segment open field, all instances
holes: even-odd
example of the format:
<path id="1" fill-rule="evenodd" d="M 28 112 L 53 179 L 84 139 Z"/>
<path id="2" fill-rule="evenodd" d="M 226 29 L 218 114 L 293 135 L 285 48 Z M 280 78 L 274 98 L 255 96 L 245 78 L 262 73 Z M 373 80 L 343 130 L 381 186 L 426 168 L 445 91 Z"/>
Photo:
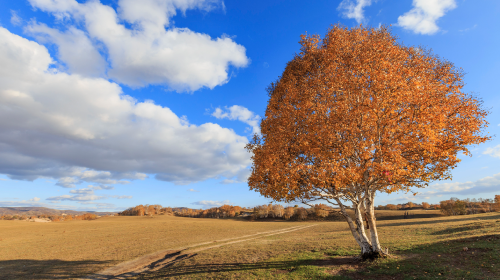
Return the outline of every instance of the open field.
<path id="1" fill-rule="evenodd" d="M 75 221 L 56 223 L 31 223 L 19 221 L 0 221 L 0 279 L 60 279 L 83 277 L 106 269 L 113 270 L 115 265 L 157 252 L 162 253 L 151 258 L 150 262 L 156 261 L 139 275 L 129 274 L 132 278 L 143 279 L 171 278 L 176 279 L 328 279 L 449 279 L 499 279 L 500 271 L 500 213 L 448 217 L 403 219 L 395 220 L 403 212 L 399 211 L 379 211 L 378 225 L 381 242 L 396 257 L 369 263 L 354 262 L 351 256 L 358 254 L 357 246 L 349 231 L 345 222 L 250 222 L 237 219 L 229 220 L 184 218 L 168 216 L 146 217 L 109 217 L 91 221 Z"/>

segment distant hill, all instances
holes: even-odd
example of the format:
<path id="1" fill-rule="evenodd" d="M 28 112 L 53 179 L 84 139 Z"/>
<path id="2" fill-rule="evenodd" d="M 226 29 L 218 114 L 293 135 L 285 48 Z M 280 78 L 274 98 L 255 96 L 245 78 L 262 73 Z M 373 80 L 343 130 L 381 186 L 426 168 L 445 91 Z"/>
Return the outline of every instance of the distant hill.
<path id="1" fill-rule="evenodd" d="M 109 214 L 115 214 L 118 212 L 105 212 L 85 211 L 63 210 L 59 210 L 42 207 L 0 207 L 0 215 L 60 215 L 64 214 L 73 215 L 79 215 L 89 213 L 95 214 L 101 216 Z"/>

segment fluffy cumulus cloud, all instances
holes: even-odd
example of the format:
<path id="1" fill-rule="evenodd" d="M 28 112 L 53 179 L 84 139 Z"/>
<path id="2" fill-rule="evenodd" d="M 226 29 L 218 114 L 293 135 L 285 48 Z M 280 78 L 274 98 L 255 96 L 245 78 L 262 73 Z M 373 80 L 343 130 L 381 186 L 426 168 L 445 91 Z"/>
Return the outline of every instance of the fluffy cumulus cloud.
<path id="1" fill-rule="evenodd" d="M 200 201 L 192 203 L 193 205 L 197 205 L 202 206 L 205 208 L 218 207 L 222 206 L 226 204 L 231 204 L 229 200 L 219 201 L 201 200 L 203 201 Z"/>
<path id="2" fill-rule="evenodd" d="M 225 111 L 220 108 L 216 108 L 212 115 L 218 119 L 222 119 L 237 120 L 244 122 L 252 127 L 252 133 L 260 134 L 260 129 L 259 124 L 260 116 L 254 113 L 246 108 L 238 105 L 234 105 L 230 107 L 225 107 Z"/>
<path id="3" fill-rule="evenodd" d="M 248 138 L 237 135 L 234 131 L 212 123 L 193 125 L 179 117 L 168 108 L 157 105 L 153 101 L 139 102 L 123 94 L 119 85 L 102 78 L 71 74 L 50 67 L 53 60 L 44 46 L 11 33 L 7 29 L 0 27 L 0 174 L 6 174 L 10 179 L 32 180 L 43 177 L 59 179 L 58 185 L 71 188 L 82 182 L 93 182 L 97 185 L 123 184 L 133 180 L 146 178 L 150 174 L 155 174 L 158 179 L 183 184 L 214 178 L 238 176 L 250 163 L 250 156 L 244 148 Z M 36 1 L 41 8 L 45 2 L 47 10 L 53 4 L 64 11 L 71 1 Z M 112 12 L 111 8 L 104 8 L 96 1 L 89 1 L 87 5 L 96 5 L 96 9 Z M 69 200 L 74 197 L 60 197 Z M 76 7 L 83 5 L 75 2 Z"/>
<path id="4" fill-rule="evenodd" d="M 51 41 L 59 46 L 59 56 L 72 72 L 93 75 L 103 75 L 105 63 L 98 53 L 105 52 L 110 63 L 107 75 L 116 81 L 136 88 L 150 84 L 165 84 L 171 89 L 193 91 L 203 87 L 213 88 L 228 82 L 230 66 L 244 67 L 249 63 L 245 48 L 226 36 L 214 39 L 208 35 L 195 32 L 187 28 L 172 27 L 170 20 L 178 11 L 185 13 L 188 9 L 210 10 L 223 7 L 223 2 L 214 0 L 119 0 L 117 12 L 112 8 L 97 1 L 88 1 L 80 4 L 75 0 L 29 0 L 33 7 L 51 13 L 60 19 L 71 19 L 86 29 L 80 30 L 73 26 L 64 32 L 34 22 L 26 29 L 40 38 Z M 97 42 L 106 47 L 99 50 Z M 74 52 L 79 53 L 83 56 L 75 56 Z M 133 28 L 128 28 L 125 23 Z"/>
<path id="5" fill-rule="evenodd" d="M 39 42 L 48 43 L 54 43 L 58 48 L 58 56 L 59 60 L 64 62 L 69 73 L 81 74 L 87 76 L 104 76 L 106 68 L 106 62 L 97 49 L 96 49 L 91 41 L 83 31 L 72 27 L 63 32 L 56 29 L 51 28 L 44 24 L 40 24 L 32 22 L 24 29 L 29 33 L 35 36 Z"/>
<path id="6" fill-rule="evenodd" d="M 489 155 L 493 157 L 497 157 L 500 158 L 500 145 L 498 145 L 494 147 L 490 147 L 486 149 L 483 153 L 484 154 Z"/>
<path id="7" fill-rule="evenodd" d="M 359 25 L 359 23 L 363 23 L 366 21 L 364 16 L 364 12 L 363 9 L 368 6 L 372 5 L 372 0 L 343 0 L 339 5 L 337 9 L 337 10 L 341 11 L 343 16 L 347 18 L 354 19 L 356 20 Z"/>
<path id="8" fill-rule="evenodd" d="M 408 12 L 403 15 L 398 17 L 398 25 L 404 28 L 412 31 L 418 34 L 433 34 L 439 31 L 439 28 L 436 23 L 438 19 L 444 16 L 446 12 L 457 7 L 455 0 L 413 0 L 413 8 Z"/>

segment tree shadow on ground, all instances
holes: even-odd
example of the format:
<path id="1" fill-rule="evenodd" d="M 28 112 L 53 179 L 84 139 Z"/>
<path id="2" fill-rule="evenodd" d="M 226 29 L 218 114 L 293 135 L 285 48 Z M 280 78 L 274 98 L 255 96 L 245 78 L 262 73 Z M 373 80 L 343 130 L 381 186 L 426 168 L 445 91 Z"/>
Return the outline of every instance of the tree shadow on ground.
<path id="1" fill-rule="evenodd" d="M 323 267 L 327 267 L 340 273 L 363 267 L 365 263 L 361 262 L 352 256 L 342 256 L 333 258 L 326 256 L 322 259 L 314 259 L 287 261 L 268 261 L 253 263 L 220 263 L 200 264 L 173 266 L 166 267 L 155 272 L 140 275 L 140 279 L 187 278 L 194 278 L 199 279 L 210 273 L 218 273 L 220 279 L 224 279 L 223 273 L 229 273 L 237 278 L 234 274 L 238 275 L 240 272 L 246 275 L 246 271 L 252 273 L 259 270 L 268 270 L 274 277 L 285 276 L 288 274 L 292 274 L 296 271 L 306 266 Z M 328 279 L 332 277 L 331 275 L 314 275 L 314 279 Z"/>
<path id="2" fill-rule="evenodd" d="M 481 236 L 471 236 L 464 238 L 417 245 L 409 249 L 395 252 L 393 256 L 387 259 L 380 259 L 373 262 L 369 261 L 362 262 L 355 260 L 353 256 L 328 256 L 326 250 L 324 256 L 316 259 L 303 259 L 280 261 L 265 261 L 253 263 L 246 263 L 226 262 L 214 259 L 196 260 L 196 256 L 188 263 L 181 262 L 154 272 L 140 275 L 138 279 L 163 279 L 167 278 L 208 279 L 301 279 L 305 278 L 314 279 L 379 279 L 383 280 L 394 279 L 398 280 L 409 279 L 497 279 L 500 274 L 500 257 L 497 253 L 500 249 L 500 234 L 490 234 Z"/>
<path id="3" fill-rule="evenodd" d="M 433 224 L 450 223 L 468 221 L 477 221 L 478 219 L 485 220 L 491 220 L 500 219 L 500 213 L 499 215 L 489 216 L 476 216 L 478 215 L 470 216 L 464 215 L 464 218 L 459 219 L 441 220 L 443 219 L 438 220 L 420 221 L 412 221 L 412 219 L 408 219 L 404 221 L 406 222 L 391 223 L 377 224 L 377 228 L 386 227 L 399 226 L 418 225 Z"/>
<path id="4" fill-rule="evenodd" d="M 16 260 L 10 260 L 0 261 L 0 280 L 25 279 L 65 279 L 79 277 L 86 275 L 90 271 L 94 270 L 96 265 L 97 266 L 109 263 L 108 261 L 74 261 L 52 260 L 41 260 L 20 259 Z"/>

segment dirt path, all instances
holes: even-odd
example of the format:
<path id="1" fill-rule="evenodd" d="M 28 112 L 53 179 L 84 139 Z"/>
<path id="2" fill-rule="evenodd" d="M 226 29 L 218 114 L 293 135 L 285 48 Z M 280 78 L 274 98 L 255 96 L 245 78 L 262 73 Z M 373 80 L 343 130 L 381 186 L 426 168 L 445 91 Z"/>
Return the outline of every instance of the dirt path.
<path id="1" fill-rule="evenodd" d="M 99 272 L 80 279 L 84 280 L 111 279 L 125 279 L 143 273 L 155 271 L 180 261 L 194 256 L 198 252 L 223 246 L 252 240 L 264 237 L 286 233 L 311 227 L 317 224 L 308 225 L 296 226 L 284 229 L 270 231 L 237 237 L 195 244 L 185 247 L 160 251 L 152 254 L 146 255 L 136 259 L 122 263 Z"/>

